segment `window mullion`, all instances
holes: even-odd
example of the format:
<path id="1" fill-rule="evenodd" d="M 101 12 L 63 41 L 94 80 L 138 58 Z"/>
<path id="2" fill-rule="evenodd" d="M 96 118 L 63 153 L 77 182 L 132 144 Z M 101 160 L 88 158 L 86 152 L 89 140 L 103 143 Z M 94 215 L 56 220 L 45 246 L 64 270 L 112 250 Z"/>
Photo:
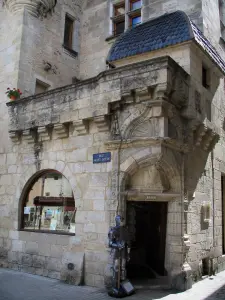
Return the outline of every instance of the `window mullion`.
<path id="1" fill-rule="evenodd" d="M 130 9 L 130 0 L 125 0 L 125 32 L 129 27 L 129 17 L 128 13 Z"/>

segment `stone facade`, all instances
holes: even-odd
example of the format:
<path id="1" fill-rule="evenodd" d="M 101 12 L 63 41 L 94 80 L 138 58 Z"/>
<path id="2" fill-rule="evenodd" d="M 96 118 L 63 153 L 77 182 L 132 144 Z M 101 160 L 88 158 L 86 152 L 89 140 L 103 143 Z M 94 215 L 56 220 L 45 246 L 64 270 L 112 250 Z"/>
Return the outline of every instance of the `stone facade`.
<path id="1" fill-rule="evenodd" d="M 0 86 L 2 91 L 13 85 L 20 88 L 27 97 L 10 103 L 1 93 L 0 104 L 0 266 L 12 268 L 26 272 L 61 279 L 70 283 L 104 287 L 110 278 L 108 259 L 107 233 L 116 213 L 122 214 L 129 223 L 128 204 L 132 202 L 168 202 L 165 247 L 165 267 L 172 286 L 182 290 L 191 287 L 190 273 L 196 281 L 203 273 L 202 263 L 205 258 L 211 266 L 209 273 L 224 269 L 224 260 L 222 244 L 222 208 L 221 175 L 225 173 L 224 142 L 224 94 L 221 70 L 194 42 L 190 42 L 115 62 L 115 69 L 107 70 L 106 58 L 113 41 L 105 41 L 109 34 L 109 12 L 110 1 L 75 1 L 71 6 L 70 1 L 58 1 L 55 7 L 53 1 L 43 1 L 46 13 L 40 14 L 35 5 L 30 12 L 21 0 L 20 6 L 13 5 L 13 0 L 6 0 L 4 6 L 0 8 Z M 75 236 L 24 231 L 22 227 L 23 202 L 30 182 L 44 170 L 57 170 L 68 179 L 73 190 L 77 210 Z M 144 21 L 159 15 L 179 9 L 184 10 L 201 29 L 224 58 L 225 56 L 219 42 L 220 34 L 219 6 L 207 1 L 167 1 L 155 2 L 143 0 L 142 16 Z M 65 13 L 73 14 L 78 29 L 76 45 L 78 56 L 73 57 L 62 47 Z M 211 69 L 211 90 L 204 88 L 201 81 L 202 61 Z M 35 78 L 50 84 L 52 89 L 43 94 L 34 95 Z M 111 152 L 111 161 L 107 163 L 93 164 L 93 154 Z M 44 61 L 52 65 L 51 71 L 45 72 Z M 204 218 L 206 207 L 210 208 L 209 219 Z M 71 84 L 73 76 L 79 79 L 77 83 Z M 73 264 L 75 269 L 68 269 L 68 264 Z M 211 108 L 209 113 L 207 106 L 208 101 Z"/>

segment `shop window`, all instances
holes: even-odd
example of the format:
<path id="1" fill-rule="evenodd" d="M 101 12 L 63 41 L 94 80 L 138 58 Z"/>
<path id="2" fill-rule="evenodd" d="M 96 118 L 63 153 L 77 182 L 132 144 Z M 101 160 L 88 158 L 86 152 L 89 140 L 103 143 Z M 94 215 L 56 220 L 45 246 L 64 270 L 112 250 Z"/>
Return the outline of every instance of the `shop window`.
<path id="1" fill-rule="evenodd" d="M 23 205 L 22 214 L 21 230 L 34 231 L 64 234 L 75 234 L 75 218 L 76 212 L 75 201 L 70 184 L 64 176 L 56 171 L 51 171 L 43 174 L 35 180 L 26 193 Z"/>

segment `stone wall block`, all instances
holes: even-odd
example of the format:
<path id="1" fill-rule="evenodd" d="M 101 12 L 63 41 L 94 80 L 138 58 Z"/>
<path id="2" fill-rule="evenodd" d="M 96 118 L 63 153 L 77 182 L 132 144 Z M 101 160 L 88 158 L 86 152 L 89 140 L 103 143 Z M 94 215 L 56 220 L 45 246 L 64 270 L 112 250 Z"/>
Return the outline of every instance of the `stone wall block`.
<path id="1" fill-rule="evenodd" d="M 108 186 L 108 173 L 102 173 L 100 174 L 90 174 L 89 179 L 89 186 L 92 187 L 92 186 L 96 187 L 100 186 L 103 187 Z"/>
<path id="2" fill-rule="evenodd" d="M 86 261 L 86 272 L 89 273 L 98 275 L 102 275 L 103 277 L 104 273 L 105 265 L 106 264 L 99 262 Z"/>
<path id="3" fill-rule="evenodd" d="M 46 262 L 46 257 L 44 256 L 37 255 L 33 255 L 33 257 L 32 261 L 33 267 L 38 268 L 46 268 L 47 263 Z M 48 258 L 47 259 L 48 261 Z M 43 275 L 43 272 L 42 273 Z"/>
<path id="4" fill-rule="evenodd" d="M 23 241 L 17 240 L 12 240 L 12 251 L 14 251 L 23 252 L 24 250 L 25 245 Z"/>
<path id="5" fill-rule="evenodd" d="M 38 243 L 36 242 L 32 242 L 28 241 L 27 243 L 26 241 L 25 248 L 25 252 L 31 254 L 38 254 L 38 249 L 39 251 L 38 247 Z"/>
<path id="6" fill-rule="evenodd" d="M 22 265 L 25 266 L 32 266 L 33 262 L 33 260 L 32 255 L 28 254 L 23 254 L 22 257 Z"/>
<path id="7" fill-rule="evenodd" d="M 51 245 L 51 249 L 50 256 L 54 258 L 61 258 L 62 256 L 63 251 L 63 247 L 60 245 Z"/>
<path id="8" fill-rule="evenodd" d="M 47 264 L 46 269 L 53 271 L 60 271 L 62 266 L 61 263 L 61 261 L 57 258 L 49 257 L 46 261 Z"/>

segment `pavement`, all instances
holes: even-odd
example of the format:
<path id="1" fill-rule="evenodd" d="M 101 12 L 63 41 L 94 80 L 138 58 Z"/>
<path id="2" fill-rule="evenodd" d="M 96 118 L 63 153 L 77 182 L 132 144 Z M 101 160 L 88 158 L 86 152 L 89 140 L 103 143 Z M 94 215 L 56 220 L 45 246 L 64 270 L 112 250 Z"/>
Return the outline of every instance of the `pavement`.
<path id="1" fill-rule="evenodd" d="M 48 278 L 24 273 L 6 269 L 0 269 L 0 300 L 65 300 L 84 300 L 88 299 L 95 300 L 106 300 L 111 299 L 104 290 L 90 287 L 79 287 L 65 284 L 57 280 L 50 279 Z M 225 300 L 225 271 L 211 277 L 203 280 L 193 285 L 193 288 L 183 293 L 174 293 L 170 290 L 151 289 L 137 290 L 136 294 L 126 299 L 135 300 L 157 300 L 155 299 L 171 300 Z"/>

